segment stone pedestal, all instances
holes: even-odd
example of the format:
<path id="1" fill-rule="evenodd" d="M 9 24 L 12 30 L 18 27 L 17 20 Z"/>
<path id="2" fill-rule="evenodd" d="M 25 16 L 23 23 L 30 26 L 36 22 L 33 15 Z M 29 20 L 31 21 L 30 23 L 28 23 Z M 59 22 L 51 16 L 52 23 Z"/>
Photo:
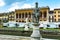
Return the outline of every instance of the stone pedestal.
<path id="1" fill-rule="evenodd" d="M 31 36 L 31 40 L 40 40 L 41 35 L 40 34 L 39 28 L 39 24 L 32 24 L 34 25 L 33 30 L 33 32 Z"/>

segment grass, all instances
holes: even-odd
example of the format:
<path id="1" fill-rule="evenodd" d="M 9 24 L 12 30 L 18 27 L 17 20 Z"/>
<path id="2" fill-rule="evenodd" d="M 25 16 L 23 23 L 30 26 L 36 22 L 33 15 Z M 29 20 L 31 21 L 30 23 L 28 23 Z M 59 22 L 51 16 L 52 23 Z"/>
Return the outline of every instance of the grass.
<path id="1" fill-rule="evenodd" d="M 48 31 L 46 30 L 51 31 L 56 31 L 60 32 L 60 29 L 48 28 L 50 29 L 39 29 L 41 30 L 45 30 Z"/>
<path id="2" fill-rule="evenodd" d="M 17 27 L 3 27 L 1 28 L 0 29 L 5 30 L 18 30 L 23 31 L 25 29 L 21 27 L 15 28 Z"/>

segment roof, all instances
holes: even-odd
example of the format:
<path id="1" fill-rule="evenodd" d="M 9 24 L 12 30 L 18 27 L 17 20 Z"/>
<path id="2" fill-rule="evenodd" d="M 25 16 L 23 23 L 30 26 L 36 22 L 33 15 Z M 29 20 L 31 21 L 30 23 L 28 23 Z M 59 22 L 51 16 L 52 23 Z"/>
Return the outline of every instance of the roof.
<path id="1" fill-rule="evenodd" d="M 60 8 L 55 8 L 57 9 L 53 9 L 56 10 L 60 10 Z"/>
<path id="2" fill-rule="evenodd" d="M 23 9 L 14 9 L 17 10 L 34 10 L 36 8 L 25 8 Z M 50 9 L 47 5 L 46 7 L 39 7 L 39 9 L 41 9 L 45 8 Z"/>
<path id="3" fill-rule="evenodd" d="M 53 14 L 55 12 L 53 11 L 49 11 L 49 14 Z"/>

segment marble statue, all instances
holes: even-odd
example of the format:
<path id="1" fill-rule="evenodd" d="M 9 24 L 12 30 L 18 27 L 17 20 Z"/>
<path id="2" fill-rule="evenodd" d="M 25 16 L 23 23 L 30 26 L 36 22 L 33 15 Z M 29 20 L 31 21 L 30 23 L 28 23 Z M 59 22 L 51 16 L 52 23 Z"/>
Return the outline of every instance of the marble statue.
<path id="1" fill-rule="evenodd" d="M 32 23 L 33 27 L 33 31 L 31 35 L 31 40 L 40 40 L 41 38 L 39 27 L 40 23 L 39 25 L 39 19 L 40 15 L 38 5 L 37 1 L 36 4 L 35 9 L 32 16 L 33 25 Z"/>
<path id="2" fill-rule="evenodd" d="M 38 5 L 37 1 L 36 3 L 36 7 L 33 13 L 32 20 L 33 18 L 33 22 L 38 23 L 39 23 L 39 19 L 40 15 Z"/>

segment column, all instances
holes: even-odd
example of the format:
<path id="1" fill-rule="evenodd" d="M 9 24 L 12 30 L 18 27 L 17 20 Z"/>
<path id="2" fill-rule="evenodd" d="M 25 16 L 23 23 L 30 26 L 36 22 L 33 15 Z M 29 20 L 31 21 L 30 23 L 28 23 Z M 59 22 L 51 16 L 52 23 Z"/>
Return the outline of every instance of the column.
<path id="1" fill-rule="evenodd" d="M 32 12 L 31 14 L 31 23 L 32 21 Z"/>
<path id="2" fill-rule="evenodd" d="M 47 9 L 47 22 L 49 22 L 49 11 Z"/>
<path id="3" fill-rule="evenodd" d="M 52 15 L 51 17 L 50 15 L 51 19 L 50 21 L 52 22 Z"/>
<path id="4" fill-rule="evenodd" d="M 21 23 L 22 21 L 22 12 L 21 14 Z"/>
<path id="5" fill-rule="evenodd" d="M 25 12 L 24 14 L 24 20 L 25 18 Z"/>
<path id="6" fill-rule="evenodd" d="M 44 19 L 44 13 L 42 11 L 42 22 Z"/>

